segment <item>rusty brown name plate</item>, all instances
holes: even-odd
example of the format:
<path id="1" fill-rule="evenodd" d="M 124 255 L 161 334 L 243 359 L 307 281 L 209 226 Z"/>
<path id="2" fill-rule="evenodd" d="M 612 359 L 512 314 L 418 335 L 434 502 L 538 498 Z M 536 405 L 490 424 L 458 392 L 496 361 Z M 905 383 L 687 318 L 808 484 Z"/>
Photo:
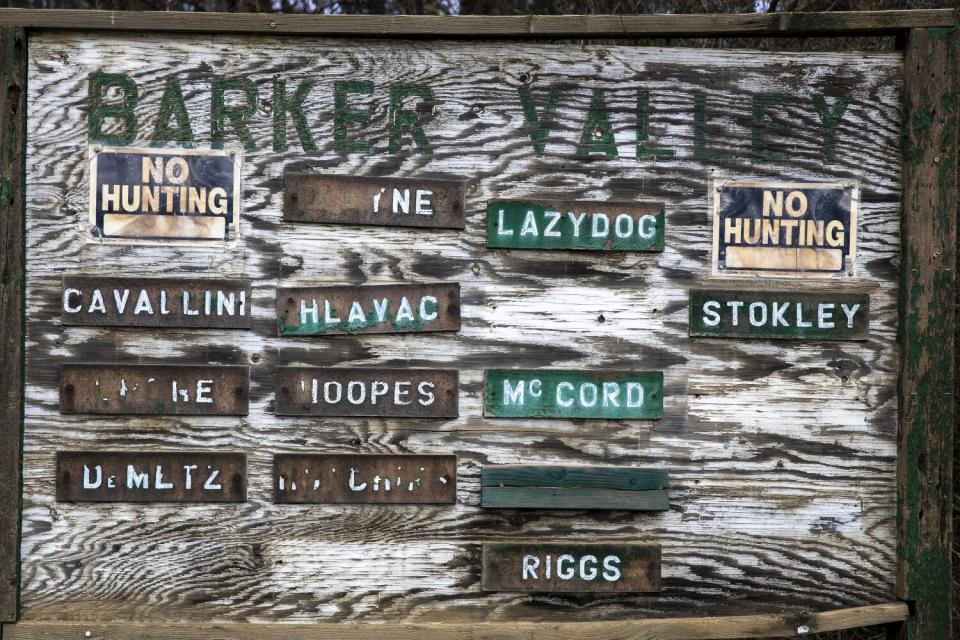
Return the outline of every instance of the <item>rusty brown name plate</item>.
<path id="1" fill-rule="evenodd" d="M 386 178 L 326 175 L 292 172 L 285 174 L 284 208 L 283 219 L 289 222 L 303 222 L 408 227 L 464 229 L 465 192 L 463 181 L 410 178 Z"/>
<path id="2" fill-rule="evenodd" d="M 458 372 L 453 370 L 295 368 L 291 367 L 277 370 L 276 415 L 450 418 L 458 416 Z"/>
<path id="3" fill-rule="evenodd" d="M 279 503 L 344 503 L 367 504 L 453 504 L 456 500 L 457 457 L 453 455 L 419 455 L 279 454 L 274 457 L 274 502 Z"/>
<path id="4" fill-rule="evenodd" d="M 251 285 L 248 279 L 211 279 L 125 278 L 75 275 L 64 277 L 61 301 L 61 318 L 64 325 L 122 326 L 129 327 L 167 327 L 249 329 L 251 325 Z"/>
<path id="5" fill-rule="evenodd" d="M 655 592 L 661 590 L 661 546 L 655 545 L 624 543 L 564 543 L 560 542 L 532 543 L 489 543 L 482 546 L 482 588 L 486 591 L 531 592 Z"/>
<path id="6" fill-rule="evenodd" d="M 195 452 L 176 452 L 70 451 L 57 453 L 56 498 L 63 502 L 245 502 L 247 487 L 246 455 L 241 453 Z"/>
<path id="7" fill-rule="evenodd" d="M 73 364 L 60 366 L 60 413 L 136 415 L 248 415 L 249 367 L 239 366 L 135 365 L 115 364 Z"/>
<path id="8" fill-rule="evenodd" d="M 347 286 L 292 288 L 278 288 L 276 296 L 278 334 L 283 336 L 337 335 L 342 334 L 458 331 L 460 327 L 460 289 L 458 283 L 429 283 L 431 284 Z"/>

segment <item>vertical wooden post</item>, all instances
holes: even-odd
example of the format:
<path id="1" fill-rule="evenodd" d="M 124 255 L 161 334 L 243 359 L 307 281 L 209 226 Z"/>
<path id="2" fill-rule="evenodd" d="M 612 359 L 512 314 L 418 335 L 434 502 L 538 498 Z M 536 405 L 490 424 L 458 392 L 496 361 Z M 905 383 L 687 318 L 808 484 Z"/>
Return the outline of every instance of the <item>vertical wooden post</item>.
<path id="1" fill-rule="evenodd" d="M 25 251 L 25 220 L 24 216 L 25 174 L 24 145 L 25 141 L 26 59 L 27 40 L 23 29 L 0 26 L 0 260 L 2 267 L 0 278 L 0 395 L 0 622 L 14 621 L 17 616 L 19 585 L 19 547 L 21 500 L 21 454 L 23 411 Z"/>
<path id="2" fill-rule="evenodd" d="M 904 111 L 904 161 L 899 333 L 900 355 L 900 409 L 898 469 L 898 594 L 911 605 L 913 618 L 896 631 L 899 638 L 938 640 L 951 638 L 951 576 L 954 402 L 954 339 L 956 292 L 956 227 L 958 203 L 957 163 L 958 96 L 957 39 L 954 28 L 911 29 L 905 50 Z"/>

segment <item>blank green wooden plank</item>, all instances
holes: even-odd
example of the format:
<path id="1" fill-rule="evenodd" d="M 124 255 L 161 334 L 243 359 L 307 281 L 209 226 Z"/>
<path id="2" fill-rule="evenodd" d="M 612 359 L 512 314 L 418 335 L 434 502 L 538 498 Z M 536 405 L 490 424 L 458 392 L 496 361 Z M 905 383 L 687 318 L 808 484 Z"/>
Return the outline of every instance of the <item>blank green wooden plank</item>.
<path id="1" fill-rule="evenodd" d="M 496 465 L 483 467 L 481 473 L 481 484 L 485 487 L 495 487 L 588 488 L 633 491 L 658 490 L 666 487 L 668 483 L 668 474 L 667 470 L 628 467 L 558 465 Z"/>
<path id="2" fill-rule="evenodd" d="M 481 507 L 490 508 L 543 509 L 612 510 L 637 511 L 666 511 L 669 507 L 668 495 L 666 490 L 637 491 L 624 491 L 605 489 L 567 489 L 532 487 L 482 487 Z"/>

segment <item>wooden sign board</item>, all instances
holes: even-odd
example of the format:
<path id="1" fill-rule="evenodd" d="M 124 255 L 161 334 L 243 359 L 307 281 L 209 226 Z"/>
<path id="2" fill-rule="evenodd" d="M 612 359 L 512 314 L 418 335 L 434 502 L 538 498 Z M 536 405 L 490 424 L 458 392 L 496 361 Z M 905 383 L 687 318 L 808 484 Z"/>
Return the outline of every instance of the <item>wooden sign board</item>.
<path id="1" fill-rule="evenodd" d="M 241 159 L 238 154 L 223 150 L 92 146 L 90 150 L 90 221 L 93 239 L 101 241 L 176 241 L 189 242 L 234 240 L 239 232 Z"/>
<path id="2" fill-rule="evenodd" d="M 61 300 L 61 322 L 67 325 L 135 327 L 164 327 L 230 329 L 249 329 L 251 325 L 251 282 L 246 279 L 200 279 L 109 277 L 100 276 L 72 275 L 63 277 Z"/>
<path id="3" fill-rule="evenodd" d="M 607 251 L 661 252 L 664 247 L 664 205 L 660 203 L 629 202 L 557 201 L 528 201 L 494 200 L 487 205 L 487 247 L 494 248 L 536 249 L 575 249 Z"/>
<path id="4" fill-rule="evenodd" d="M 86 364 L 71 364 L 60 366 L 60 412 L 65 413 L 139 415 L 248 415 L 249 367 L 229 366 Z"/>
<path id="5" fill-rule="evenodd" d="M 690 336 L 735 338 L 831 340 L 867 340 L 869 336 L 869 295 L 860 293 L 779 291 L 713 290 L 691 289 L 689 293 L 689 332 Z"/>
<path id="6" fill-rule="evenodd" d="M 413 417 L 426 418 L 454 418 L 458 416 L 458 372 L 454 370 L 301 368 L 284 367 L 277 370 L 276 415 Z"/>
<path id="7" fill-rule="evenodd" d="M 486 465 L 481 470 L 481 505 L 486 508 L 649 511 L 664 511 L 670 508 L 667 491 L 668 475 L 666 470 L 610 466 L 552 465 Z"/>
<path id="8" fill-rule="evenodd" d="M 636 593 L 661 591 L 661 549 L 659 545 L 624 543 L 611 543 L 543 542 L 532 541 L 521 543 L 485 543 L 482 548 L 482 589 L 487 591 L 565 593 Z"/>
<path id="9" fill-rule="evenodd" d="M 854 183 L 827 183 L 716 181 L 713 202 L 713 274 L 734 277 L 848 278 L 855 275 L 859 189 Z"/>
<path id="10" fill-rule="evenodd" d="M 273 477 L 274 501 L 278 503 L 417 504 L 452 504 L 456 502 L 457 471 L 457 457 L 453 455 L 305 454 L 279 454 L 274 457 Z"/>
<path id="11" fill-rule="evenodd" d="M 525 417 L 583 419 L 660 419 L 663 414 L 663 373 L 632 371 L 533 370 L 496 369 L 485 371 L 484 416 L 518 418 Z"/>
<path id="12" fill-rule="evenodd" d="M 409 178 L 384 178 L 357 176 L 325 175 L 311 173 L 291 172 L 285 175 L 283 220 L 289 222 L 301 222 L 406 227 L 463 229 L 465 201 L 464 181 Z"/>
<path id="13" fill-rule="evenodd" d="M 60 451 L 56 457 L 56 499 L 61 502 L 245 502 L 247 489 L 246 455 L 241 453 L 198 452 Z"/>
<path id="14" fill-rule="evenodd" d="M 460 330 L 460 285 L 453 283 L 433 283 L 431 284 L 313 287 L 309 288 L 278 288 L 276 296 L 278 336 L 304 336 L 372 333 L 394 333 L 456 331 Z"/>
<path id="15" fill-rule="evenodd" d="M 914 277 L 900 231 L 940 218 L 930 215 L 902 217 L 903 51 L 868 55 L 570 44 L 81 30 L 28 31 L 29 81 L 23 84 L 25 216 L 22 561 L 23 618 L 83 620 L 87 611 L 104 618 L 328 621 L 333 610 L 345 619 L 396 624 L 398 617 L 496 620 L 522 630 L 526 621 L 582 622 L 602 617 L 606 625 L 681 611 L 748 612 L 743 594 L 763 594 L 764 605 L 785 615 L 896 600 L 898 367 L 912 352 L 896 347 L 897 310 L 918 308 L 913 298 L 900 300 L 898 271 Z M 834 176 L 864 185 L 853 281 L 836 289 L 870 293 L 870 333 L 867 340 L 787 343 L 689 337 L 688 314 L 690 288 L 710 289 L 712 176 Z M 110 247 L 88 241 L 89 143 L 137 147 L 247 147 L 243 152 L 243 236 L 199 250 L 173 241 Z M 56 451 L 224 448 L 250 456 L 251 507 L 55 505 Z M 663 570 L 666 597 L 507 597 L 477 589 L 480 543 L 528 540 L 663 544 L 671 571 Z M 60 365 L 104 361 L 251 366 L 249 414 L 244 418 L 183 416 L 61 415 L 58 404 Z M 458 456 L 459 484 L 456 506 L 272 503 L 274 454 L 435 452 Z M 464 179 L 467 224 L 462 232 L 283 221 L 284 175 L 316 170 L 328 175 L 377 175 L 410 182 L 427 176 Z M 410 367 L 460 372 L 459 418 L 276 416 L 275 373 L 286 366 L 361 371 Z M 481 468 L 500 461 L 541 466 L 637 466 L 670 468 L 670 508 L 667 512 L 529 511 L 482 508 Z M 492 201 L 664 203 L 664 252 L 494 249 L 487 246 L 487 207 Z M 662 418 L 560 417 L 568 414 L 538 404 L 550 396 L 542 371 L 663 372 Z M 420 296 L 412 283 L 460 283 L 461 333 L 368 333 L 351 303 L 331 301 L 336 323 L 324 323 L 326 296 L 321 287 L 342 286 L 359 297 L 361 317 L 384 304 L 369 288 L 393 282 L 418 321 Z M 235 294 L 233 317 L 213 291 L 208 315 L 203 294 L 189 294 L 189 309 L 199 314 L 177 318 L 179 292 L 168 290 L 165 320 L 134 310 L 145 287 L 156 315 L 159 283 L 244 276 L 257 299 Z M 543 397 L 514 417 L 485 416 L 484 370 L 534 371 Z M 67 304 L 84 312 L 63 314 L 64 276 L 133 279 L 123 313 L 115 312 L 115 292 L 101 292 L 107 313 L 90 311 L 92 292 L 70 293 Z M 152 576 L 116 599 L 96 571 L 73 571 L 69 580 L 50 580 L 50 564 L 73 558 L 115 576 Z M 277 335 L 276 288 L 303 288 L 307 324 L 300 328 L 300 298 L 292 300 L 287 335 Z M 390 313 L 376 330 L 392 332 L 401 299 L 386 295 Z M 789 556 L 789 570 L 740 570 Z M 157 573 L 158 549 L 167 566 L 218 569 Z M 370 594 L 380 592 L 398 606 L 380 606 Z M 249 331 L 227 329 L 230 323 L 250 323 Z"/>

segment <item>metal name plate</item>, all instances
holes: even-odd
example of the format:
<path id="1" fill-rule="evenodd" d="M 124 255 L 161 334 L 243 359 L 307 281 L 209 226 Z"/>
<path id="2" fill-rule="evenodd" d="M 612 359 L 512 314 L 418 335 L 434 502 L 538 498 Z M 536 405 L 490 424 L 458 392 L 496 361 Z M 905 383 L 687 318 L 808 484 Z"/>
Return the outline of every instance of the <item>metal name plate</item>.
<path id="1" fill-rule="evenodd" d="M 221 241 L 236 238 L 239 232 L 240 186 L 240 155 L 230 151 L 210 149 L 173 149 L 128 147 L 102 148 L 94 146 L 90 148 L 90 222 L 92 239 L 103 241 Z"/>
<path id="2" fill-rule="evenodd" d="M 458 372 L 453 370 L 303 368 L 286 367 L 277 370 L 276 415 L 287 415 L 452 418 L 458 416 Z"/>
<path id="3" fill-rule="evenodd" d="M 410 178 L 386 178 L 325 175 L 292 172 L 285 175 L 284 207 L 283 220 L 290 222 L 302 222 L 407 227 L 463 229 L 465 204 L 464 185 L 463 181 Z"/>
<path id="4" fill-rule="evenodd" d="M 485 508 L 665 511 L 670 507 L 667 493 L 668 475 L 667 470 L 616 466 L 551 465 L 486 465 L 481 470 L 481 506 Z"/>
<path id="5" fill-rule="evenodd" d="M 863 293 L 774 291 L 714 290 L 692 289 L 689 293 L 689 336 L 699 337 L 803 339 L 812 340 L 869 340 L 869 295 Z"/>
<path id="6" fill-rule="evenodd" d="M 67 451 L 57 453 L 56 500 L 63 502 L 245 502 L 247 487 L 246 455 L 241 453 L 188 452 Z"/>
<path id="7" fill-rule="evenodd" d="M 527 543 L 487 543 L 482 546 L 482 589 L 486 591 L 596 593 L 623 592 L 656 592 L 661 590 L 661 546 L 627 543 L 593 543 L 531 542 Z"/>
<path id="8" fill-rule="evenodd" d="M 314 287 L 302 288 L 278 288 L 276 293 L 278 334 L 282 336 L 300 336 L 375 333 L 393 333 L 459 331 L 460 327 L 460 289 L 457 283 L 433 283 L 429 284 Z"/>
<path id="9" fill-rule="evenodd" d="M 414 504 L 453 504 L 456 500 L 457 459 L 454 455 L 299 454 L 279 454 L 274 457 L 274 503 Z"/>
<path id="10" fill-rule="evenodd" d="M 811 183 L 789 182 L 716 181 L 714 190 L 712 271 L 715 276 L 736 277 L 845 278 L 855 276 L 859 188 L 851 183 Z"/>
<path id="11" fill-rule="evenodd" d="M 556 370 L 486 370 L 485 375 L 485 392 L 484 415 L 491 417 L 520 418 L 525 417 L 581 419 L 660 419 L 663 413 L 663 372 Z"/>
<path id="12" fill-rule="evenodd" d="M 248 415 L 249 367 L 241 366 L 133 365 L 113 364 L 73 364 L 60 366 L 60 413 L 139 415 Z"/>
<path id="13" fill-rule="evenodd" d="M 251 285 L 248 279 L 217 279 L 125 278 L 75 275 L 64 277 L 61 301 L 61 320 L 64 325 L 230 329 L 249 329 L 251 325 Z"/>
<path id="14" fill-rule="evenodd" d="M 664 205 L 660 203 L 641 202 L 527 201 L 495 200 L 487 204 L 487 247 L 494 248 L 536 249 L 571 249 L 605 251 L 662 252 L 664 247 Z"/>

